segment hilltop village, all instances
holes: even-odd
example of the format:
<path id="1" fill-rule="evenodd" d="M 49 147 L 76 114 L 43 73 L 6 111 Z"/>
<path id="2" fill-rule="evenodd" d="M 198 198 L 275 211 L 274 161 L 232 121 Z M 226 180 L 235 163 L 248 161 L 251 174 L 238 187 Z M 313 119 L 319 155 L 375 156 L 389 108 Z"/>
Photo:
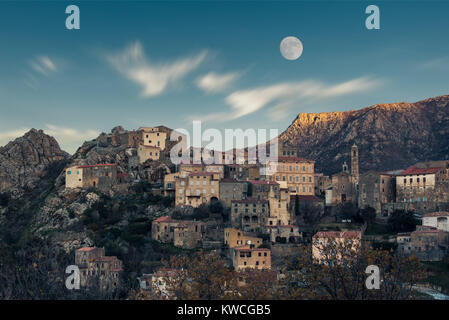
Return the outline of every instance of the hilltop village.
<path id="1" fill-rule="evenodd" d="M 265 165 L 248 163 L 248 149 L 244 149 L 244 163 L 236 164 L 238 151 L 234 149 L 231 153 L 209 151 L 214 157 L 218 155 L 224 160 L 231 154 L 233 162 L 229 164 L 182 163 L 174 166 L 170 160 L 170 150 L 174 143 L 170 141 L 171 129 L 163 126 L 153 127 L 142 127 L 134 131 L 117 128 L 110 133 L 101 135 L 96 141 L 97 145 L 123 147 L 127 160 L 126 166 L 121 163 L 86 163 L 72 164 L 65 169 L 65 190 L 87 189 L 102 192 L 124 192 L 133 185 L 146 182 L 153 194 L 170 200 L 173 208 L 155 217 L 148 232 L 154 241 L 184 250 L 201 250 L 218 252 L 227 259 L 230 268 L 238 272 L 250 269 L 266 270 L 277 274 L 286 259 L 294 259 L 298 248 L 306 244 L 312 244 L 312 256 L 317 262 L 322 260 L 320 249 L 325 243 L 352 240 L 352 247 L 365 241 L 392 248 L 405 255 L 415 255 L 422 261 L 441 261 L 448 253 L 449 235 L 449 161 L 417 163 L 411 167 L 389 172 L 359 172 L 359 149 L 355 144 L 348 146 L 341 172 L 328 176 L 315 171 L 315 161 L 301 157 L 295 146 L 280 142 L 277 161 Z M 82 265 L 82 285 L 86 285 L 88 277 L 101 277 L 102 287 L 117 286 L 117 278 L 122 269 L 122 262 L 116 256 L 106 256 L 103 248 L 81 247 L 76 250 L 76 263 Z M 166 281 L 160 280 L 173 274 L 173 269 L 161 267 L 152 273 L 140 275 L 140 288 L 167 298 Z M 400 218 L 416 221 L 410 230 L 392 229 L 391 225 Z M 147 175 L 137 175 L 135 169 L 141 166 L 152 172 Z M 200 214 L 208 210 L 207 216 Z"/>

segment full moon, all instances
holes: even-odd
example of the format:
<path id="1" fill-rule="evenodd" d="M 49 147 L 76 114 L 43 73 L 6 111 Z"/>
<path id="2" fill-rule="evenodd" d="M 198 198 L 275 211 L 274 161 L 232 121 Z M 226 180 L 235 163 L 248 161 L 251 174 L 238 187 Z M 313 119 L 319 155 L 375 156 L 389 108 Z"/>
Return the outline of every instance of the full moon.
<path id="1" fill-rule="evenodd" d="M 288 60 L 294 60 L 298 59 L 301 55 L 303 51 L 303 46 L 300 40 L 296 37 L 292 36 L 289 36 L 284 38 L 281 42 L 280 47 L 280 51 L 283 57 Z"/>

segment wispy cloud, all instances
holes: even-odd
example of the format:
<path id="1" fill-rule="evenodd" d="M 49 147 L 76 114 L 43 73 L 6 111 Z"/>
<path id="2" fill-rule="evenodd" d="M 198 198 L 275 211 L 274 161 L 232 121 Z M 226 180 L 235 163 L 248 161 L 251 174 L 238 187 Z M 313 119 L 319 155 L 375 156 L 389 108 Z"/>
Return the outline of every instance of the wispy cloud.
<path id="1" fill-rule="evenodd" d="M 129 79 L 143 87 L 142 96 L 149 97 L 158 95 L 165 91 L 170 86 L 177 82 L 199 66 L 204 60 L 207 54 L 206 50 L 194 56 L 181 59 L 171 62 L 156 64 L 150 63 L 145 56 L 141 43 L 137 41 L 127 47 L 121 52 L 107 55 L 107 60 L 116 70 Z"/>
<path id="2" fill-rule="evenodd" d="M 449 57 L 439 57 L 441 58 L 437 58 L 426 61 L 418 65 L 418 68 L 421 69 L 433 70 L 438 69 L 445 69 L 449 68 Z"/>
<path id="3" fill-rule="evenodd" d="M 268 115 L 279 119 L 285 117 L 291 107 L 314 101 L 321 99 L 333 98 L 349 94 L 366 91 L 374 88 L 380 85 L 382 81 L 378 79 L 373 79 L 369 77 L 361 77 L 344 82 L 332 85 L 313 80 L 294 82 L 288 82 L 246 90 L 242 90 L 234 92 L 226 97 L 225 101 L 230 107 L 230 111 L 201 116 L 191 118 L 200 119 L 204 121 L 222 122 L 234 120 L 258 111 L 266 107 L 271 107 L 268 111 Z"/>
<path id="4" fill-rule="evenodd" d="M 30 62 L 30 66 L 37 72 L 47 76 L 48 75 L 57 71 L 58 70 L 53 60 L 52 60 L 47 56 L 39 56 L 31 61 Z"/>
<path id="5" fill-rule="evenodd" d="M 61 148 L 67 152 L 72 153 L 76 151 L 79 146 L 85 141 L 90 140 L 96 138 L 99 134 L 99 132 L 95 130 L 78 130 L 73 128 L 58 126 L 51 124 L 46 124 L 43 130 L 47 134 L 54 137 L 59 143 Z M 22 128 L 22 129 L 0 132 L 0 145 L 6 145 L 10 141 L 22 136 L 32 128 Z"/>
<path id="6" fill-rule="evenodd" d="M 203 90 L 207 92 L 218 92 L 222 91 L 227 88 L 240 76 L 240 72 L 232 72 L 224 74 L 219 74 L 211 72 L 197 79 L 197 86 Z"/>

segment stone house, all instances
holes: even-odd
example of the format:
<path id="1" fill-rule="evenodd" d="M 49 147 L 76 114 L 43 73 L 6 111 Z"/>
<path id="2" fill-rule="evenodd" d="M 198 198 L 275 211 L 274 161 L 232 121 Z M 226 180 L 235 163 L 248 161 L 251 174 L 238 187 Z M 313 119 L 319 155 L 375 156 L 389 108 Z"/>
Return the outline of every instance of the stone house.
<path id="1" fill-rule="evenodd" d="M 272 244 L 277 243 L 300 243 L 302 239 L 302 234 L 299 230 L 299 227 L 294 225 L 278 225 L 276 226 L 267 226 L 267 229 L 270 235 L 270 239 Z"/>
<path id="2" fill-rule="evenodd" d="M 142 144 L 145 146 L 150 146 L 159 148 L 161 151 L 165 150 L 168 141 L 170 137 L 171 130 L 166 127 L 162 126 L 156 127 L 140 127 L 139 130 L 142 136 Z"/>
<path id="3" fill-rule="evenodd" d="M 428 212 L 437 208 L 449 204 L 449 168 L 445 167 L 440 167 L 420 168 L 413 166 L 396 175 L 396 202 L 402 202 L 408 205 L 407 206 L 408 210 L 413 210 L 419 212 Z"/>
<path id="4" fill-rule="evenodd" d="M 150 159 L 154 161 L 156 161 L 160 159 L 161 155 L 161 149 L 158 147 L 142 145 L 139 145 L 137 149 L 138 160 L 139 164 L 145 163 L 146 161 Z"/>
<path id="5" fill-rule="evenodd" d="M 175 197 L 176 185 L 176 181 L 178 178 L 180 174 L 179 172 L 175 173 L 172 173 L 164 175 L 164 195 L 166 196 Z"/>
<path id="6" fill-rule="evenodd" d="M 324 214 L 324 200 L 313 195 L 291 195 L 290 198 L 290 210 L 293 215 L 295 214 L 296 210 L 296 202 L 298 201 L 299 212 L 309 211 L 312 210 L 320 215 Z"/>
<path id="7" fill-rule="evenodd" d="M 315 191 L 315 195 L 319 197 L 324 197 L 326 189 L 331 185 L 331 178 L 328 176 L 323 175 L 323 173 L 315 173 L 314 175 Z"/>
<path id="8" fill-rule="evenodd" d="M 386 173 L 379 173 L 372 171 L 360 175 L 359 182 L 358 204 L 359 208 L 373 207 L 378 215 L 382 213 L 382 204 L 393 202 L 395 199 L 396 179 L 394 175 Z"/>
<path id="9" fill-rule="evenodd" d="M 198 221 L 175 220 L 167 216 L 163 216 L 153 221 L 152 226 L 152 239 L 165 243 L 171 243 L 175 246 L 187 249 L 192 249 L 199 245 L 205 234 L 206 230 L 204 222 Z"/>
<path id="10" fill-rule="evenodd" d="M 417 226 L 417 230 L 410 233 L 410 237 L 409 241 L 404 241 L 403 243 L 399 243 L 398 250 L 406 255 L 414 254 L 422 261 L 441 261 L 448 252 L 449 238 L 449 233 L 432 227 L 424 226 Z"/>
<path id="11" fill-rule="evenodd" d="M 227 207 L 231 207 L 231 200 L 242 200 L 246 199 L 247 195 L 248 184 L 246 181 L 242 181 L 226 178 L 228 179 L 221 179 L 219 183 L 219 198 L 223 203 Z"/>
<path id="12" fill-rule="evenodd" d="M 186 206 L 197 207 L 202 204 L 206 204 L 212 201 L 218 200 L 219 194 L 219 176 L 217 173 L 207 172 L 190 172 L 187 177 L 181 177 L 176 180 L 175 188 L 176 190 L 175 202 L 176 206 Z"/>
<path id="13" fill-rule="evenodd" d="M 233 266 L 236 271 L 247 269 L 271 269 L 271 251 L 266 248 L 257 248 L 252 245 L 245 245 L 247 246 L 235 247 L 231 249 L 231 254 Z"/>
<path id="14" fill-rule="evenodd" d="M 436 228 L 436 229 L 444 231 L 449 232 L 449 212 L 431 212 L 433 213 L 424 214 L 422 217 L 422 225 Z"/>
<path id="15" fill-rule="evenodd" d="M 88 287 L 94 282 L 91 280 L 95 279 L 99 281 L 100 290 L 116 289 L 119 285 L 119 273 L 123 270 L 122 261 L 115 256 L 105 256 L 104 248 L 90 247 L 86 247 L 75 250 L 75 264 L 80 268 L 80 283 L 81 287 Z"/>
<path id="16" fill-rule="evenodd" d="M 206 227 L 204 222 L 198 221 L 180 221 L 174 228 L 173 242 L 174 246 L 180 247 L 186 249 L 192 249 L 198 246 L 204 237 L 206 231 Z"/>
<path id="17" fill-rule="evenodd" d="M 230 248 L 238 247 L 244 245 L 253 245 L 257 248 L 258 247 L 263 243 L 263 239 L 261 238 L 246 235 L 246 233 L 241 230 L 234 228 L 225 228 L 224 231 L 224 243 Z"/>
<path id="18" fill-rule="evenodd" d="M 248 198 L 243 200 L 231 200 L 231 223 L 234 228 L 242 229 L 247 232 L 260 232 L 263 228 L 268 222 L 268 218 L 270 214 L 269 209 L 269 202 L 266 200 L 259 200 L 252 198 Z"/>
<path id="19" fill-rule="evenodd" d="M 117 168 L 116 164 L 98 164 L 96 165 L 89 165 L 73 166 L 66 169 L 66 180 L 65 182 L 66 188 L 87 188 L 91 187 L 96 188 L 107 190 L 111 188 L 117 183 Z"/>
<path id="20" fill-rule="evenodd" d="M 280 225 L 289 225 L 293 223 L 294 219 L 290 211 L 290 189 L 286 187 L 280 187 L 278 192 L 275 192 L 274 189 L 270 192 L 268 197 L 269 203 L 269 216 L 268 220 L 267 225 L 271 226 Z"/>
<path id="21" fill-rule="evenodd" d="M 289 190 L 292 194 L 309 195 L 314 195 L 315 191 L 314 172 L 314 161 L 302 158 L 294 157 L 279 157 L 277 161 L 268 161 L 266 168 L 266 180 L 270 181 L 285 182 Z"/>

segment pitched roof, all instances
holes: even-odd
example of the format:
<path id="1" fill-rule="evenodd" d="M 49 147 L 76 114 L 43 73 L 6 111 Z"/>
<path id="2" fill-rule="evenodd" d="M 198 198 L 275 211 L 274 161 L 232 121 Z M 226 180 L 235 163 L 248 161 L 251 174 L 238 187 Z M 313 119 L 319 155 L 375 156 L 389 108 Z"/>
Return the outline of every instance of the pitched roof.
<path id="1" fill-rule="evenodd" d="M 430 174 L 435 173 L 442 169 L 443 168 L 418 168 L 414 166 L 413 166 L 409 168 L 400 173 L 398 176 L 413 175 L 426 174 Z"/>
<path id="2" fill-rule="evenodd" d="M 164 216 L 160 217 L 154 220 L 153 222 L 178 222 L 178 220 L 175 220 L 168 216 Z"/>

